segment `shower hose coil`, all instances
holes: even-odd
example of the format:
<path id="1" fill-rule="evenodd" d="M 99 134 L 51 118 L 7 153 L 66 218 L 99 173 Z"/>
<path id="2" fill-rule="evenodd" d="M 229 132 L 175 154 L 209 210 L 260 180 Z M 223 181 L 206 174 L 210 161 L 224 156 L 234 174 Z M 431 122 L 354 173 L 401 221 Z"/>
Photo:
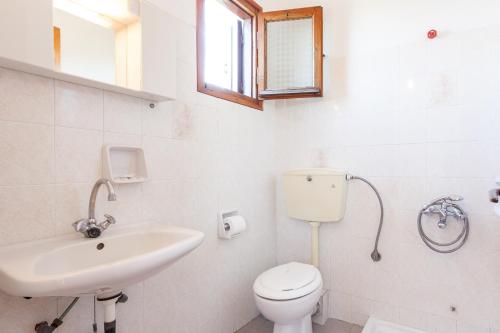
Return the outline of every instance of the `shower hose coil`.
<path id="1" fill-rule="evenodd" d="M 470 227 L 469 224 L 469 219 L 467 215 L 461 207 L 455 203 L 449 202 L 447 206 L 453 211 L 459 213 L 451 216 L 457 217 L 455 218 L 462 223 L 462 230 L 456 238 L 448 242 L 438 242 L 432 239 L 427 235 L 422 226 L 422 216 L 428 213 L 432 207 L 442 203 L 443 199 L 439 199 L 432 202 L 420 210 L 417 222 L 419 235 L 427 247 L 436 252 L 445 254 L 452 253 L 462 248 L 468 239 Z M 446 218 L 450 215 L 446 215 L 442 216 L 438 224 L 440 228 L 446 228 Z"/>

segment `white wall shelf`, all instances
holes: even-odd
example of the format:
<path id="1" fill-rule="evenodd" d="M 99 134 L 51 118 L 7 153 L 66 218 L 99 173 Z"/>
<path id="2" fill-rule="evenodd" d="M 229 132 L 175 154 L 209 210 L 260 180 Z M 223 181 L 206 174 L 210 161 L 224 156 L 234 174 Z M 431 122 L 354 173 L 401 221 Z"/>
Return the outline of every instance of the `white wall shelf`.
<path id="1" fill-rule="evenodd" d="M 84 78 L 64 73 L 46 68 L 9 59 L 0 56 L 0 67 L 20 71 L 31 74 L 77 84 L 85 86 L 122 94 L 144 99 L 153 102 L 159 102 L 172 100 L 172 98 L 152 93 L 127 88 L 105 83 Z"/>

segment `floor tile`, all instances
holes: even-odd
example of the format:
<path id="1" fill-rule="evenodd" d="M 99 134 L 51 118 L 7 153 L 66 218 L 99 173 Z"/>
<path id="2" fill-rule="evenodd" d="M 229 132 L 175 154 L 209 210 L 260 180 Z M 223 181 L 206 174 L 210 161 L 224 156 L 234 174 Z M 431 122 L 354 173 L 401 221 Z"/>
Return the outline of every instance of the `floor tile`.
<path id="1" fill-rule="evenodd" d="M 330 319 L 322 326 L 313 323 L 313 333 L 362 333 L 362 327 L 345 322 L 334 319 Z M 262 316 L 258 316 L 250 322 L 245 326 L 235 333 L 272 333 L 273 329 L 273 323 Z"/>

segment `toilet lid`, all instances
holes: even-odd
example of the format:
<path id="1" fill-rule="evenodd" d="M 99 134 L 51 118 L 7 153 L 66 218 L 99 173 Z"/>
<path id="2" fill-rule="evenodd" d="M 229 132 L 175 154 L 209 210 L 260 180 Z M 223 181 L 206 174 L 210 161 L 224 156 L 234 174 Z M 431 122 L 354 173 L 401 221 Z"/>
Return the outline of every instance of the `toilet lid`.
<path id="1" fill-rule="evenodd" d="M 302 297 L 314 291 L 322 285 L 321 275 L 318 269 L 311 265 L 294 262 L 275 267 L 261 274 L 256 280 L 254 284 L 254 290 L 257 295 L 264 298 L 275 300 L 288 300 Z"/>

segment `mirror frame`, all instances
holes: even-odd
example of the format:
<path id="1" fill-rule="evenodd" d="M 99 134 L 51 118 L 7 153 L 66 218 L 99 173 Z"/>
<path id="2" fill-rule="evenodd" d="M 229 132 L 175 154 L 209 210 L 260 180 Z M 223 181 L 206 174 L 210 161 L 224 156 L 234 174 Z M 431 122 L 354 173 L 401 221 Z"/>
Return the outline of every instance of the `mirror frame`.
<path id="1" fill-rule="evenodd" d="M 259 17 L 258 38 L 258 60 L 259 64 L 258 73 L 258 98 L 264 100 L 300 98 L 323 97 L 323 9 L 321 6 L 311 7 L 260 13 Z M 266 91 L 267 87 L 267 23 L 275 21 L 295 20 L 307 18 L 313 18 L 314 42 L 314 75 L 315 87 L 291 87 L 294 89 L 271 91 Z"/>

